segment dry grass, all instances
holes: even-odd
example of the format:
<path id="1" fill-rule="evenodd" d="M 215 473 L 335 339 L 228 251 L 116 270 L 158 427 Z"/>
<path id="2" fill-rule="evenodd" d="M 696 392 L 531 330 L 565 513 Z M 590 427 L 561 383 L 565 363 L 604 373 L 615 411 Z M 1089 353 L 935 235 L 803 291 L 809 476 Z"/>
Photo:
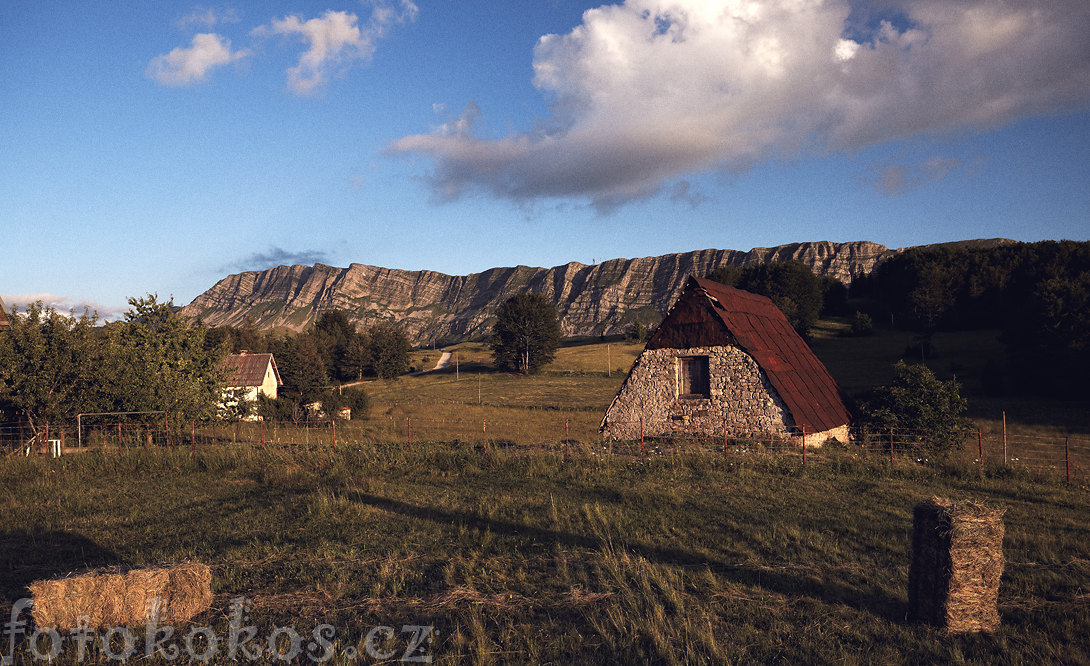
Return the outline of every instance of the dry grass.
<path id="1" fill-rule="evenodd" d="M 68 571 L 95 547 L 107 563 L 199 560 L 213 567 L 213 610 L 198 617 L 225 636 L 230 598 L 251 599 L 250 616 L 265 636 L 273 626 L 294 625 L 302 631 L 326 621 L 337 629 L 336 650 L 359 649 L 374 626 L 429 625 L 438 632 L 427 653 L 442 663 L 935 663 L 1039 663 L 1090 659 L 1082 641 L 1090 625 L 1084 591 L 1090 584 L 1087 492 L 1023 478 L 948 476 L 941 469 L 862 462 L 838 469 L 758 456 L 663 455 L 646 461 L 630 457 L 562 459 L 550 454 L 490 455 L 467 447 L 429 442 L 407 452 L 390 446 L 352 445 L 339 449 L 215 447 L 196 452 L 157 449 L 98 452 L 61 459 L 10 459 L 0 464 L 0 520 L 12 536 L 0 539 L 6 568 L 0 567 L 0 589 L 13 601 L 28 570 Z M 1007 568 L 998 601 L 1003 623 L 993 635 L 958 637 L 906 621 L 912 505 L 929 495 L 966 497 L 1005 507 Z"/>

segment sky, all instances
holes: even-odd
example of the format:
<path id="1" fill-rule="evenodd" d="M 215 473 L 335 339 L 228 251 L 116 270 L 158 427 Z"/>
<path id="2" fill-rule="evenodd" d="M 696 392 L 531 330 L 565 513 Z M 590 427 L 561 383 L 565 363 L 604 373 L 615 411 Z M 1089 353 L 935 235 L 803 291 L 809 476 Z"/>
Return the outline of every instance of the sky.
<path id="1" fill-rule="evenodd" d="M 868 240 L 894 247 L 976 238 L 1090 240 L 1090 4 L 1083 0 L 631 0 L 609 4 L 576 1 L 322 0 L 205 3 L 129 0 L 4 1 L 0 12 L 0 295 L 9 306 L 40 300 L 63 311 L 89 307 L 108 319 L 125 310 L 127 299 L 151 293 L 184 305 L 228 274 L 292 264 L 365 265 L 463 275 L 498 266 L 554 266 L 713 248 L 746 250 L 792 242 Z"/>

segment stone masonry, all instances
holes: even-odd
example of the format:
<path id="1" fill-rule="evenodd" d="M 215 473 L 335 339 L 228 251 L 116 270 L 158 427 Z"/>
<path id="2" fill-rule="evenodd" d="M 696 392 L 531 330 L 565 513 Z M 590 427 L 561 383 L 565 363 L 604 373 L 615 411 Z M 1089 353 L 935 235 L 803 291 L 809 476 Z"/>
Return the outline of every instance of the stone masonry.
<path id="1" fill-rule="evenodd" d="M 703 434 L 721 437 L 725 428 L 731 436 L 759 435 L 789 436 L 794 423 L 787 408 L 757 363 L 749 354 L 733 345 L 679 349 L 666 348 L 646 350 L 638 357 L 626 382 L 608 410 L 602 424 L 603 436 L 615 439 L 639 439 L 643 418 L 643 434 L 648 437 L 681 434 Z M 705 356 L 708 360 L 710 396 L 679 396 L 681 357 Z"/>

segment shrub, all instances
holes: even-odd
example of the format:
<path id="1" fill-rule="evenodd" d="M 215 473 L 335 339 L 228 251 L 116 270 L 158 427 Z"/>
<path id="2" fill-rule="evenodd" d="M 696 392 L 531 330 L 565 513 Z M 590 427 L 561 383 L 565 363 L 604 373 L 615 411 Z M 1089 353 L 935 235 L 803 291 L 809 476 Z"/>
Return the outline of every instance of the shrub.
<path id="1" fill-rule="evenodd" d="M 863 425 L 882 430 L 892 428 L 905 431 L 902 440 L 917 442 L 938 453 L 952 449 L 961 442 L 968 431 L 968 424 L 962 416 L 967 408 L 967 401 L 960 396 L 958 383 L 951 381 L 941 381 L 926 365 L 908 364 L 902 361 L 894 365 L 895 377 L 891 383 L 874 388 L 868 397 L 860 403 Z"/>
<path id="2" fill-rule="evenodd" d="M 851 324 L 851 334 L 854 336 L 869 336 L 873 334 L 874 330 L 873 319 L 867 314 L 860 311 L 856 311 Z"/>
<path id="3" fill-rule="evenodd" d="M 322 400 L 324 410 L 331 416 L 335 416 L 341 407 L 348 407 L 351 411 L 352 420 L 367 418 L 370 408 L 370 399 L 366 392 L 358 388 L 349 388 L 340 392 L 334 391 L 324 394 Z"/>

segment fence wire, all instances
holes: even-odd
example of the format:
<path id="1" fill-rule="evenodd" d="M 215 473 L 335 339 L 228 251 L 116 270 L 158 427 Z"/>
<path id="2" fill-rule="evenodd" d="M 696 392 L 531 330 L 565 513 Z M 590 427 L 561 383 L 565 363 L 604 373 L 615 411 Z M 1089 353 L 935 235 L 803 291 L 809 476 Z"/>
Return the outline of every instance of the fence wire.
<path id="1" fill-rule="evenodd" d="M 821 442 L 811 433 L 792 427 L 775 434 L 726 431 L 712 435 L 694 432 L 674 432 L 666 436 L 644 436 L 620 440 L 602 438 L 595 421 L 583 413 L 540 412 L 521 419 L 500 420 L 379 416 L 359 420 L 263 421 L 203 421 L 163 418 L 147 421 L 123 421 L 75 425 L 0 425 L 0 455 L 37 455 L 57 457 L 91 451 L 110 452 L 153 447 L 182 447 L 194 451 L 216 447 L 282 447 L 330 449 L 334 454 L 339 447 L 382 446 L 400 449 L 439 444 L 486 452 L 547 452 L 566 457 L 630 456 L 650 459 L 681 455 L 735 457 L 776 456 L 808 464 L 821 464 L 845 454 L 897 464 L 930 464 L 935 456 L 928 431 L 908 429 L 869 430 L 856 427 L 847 442 Z M 999 437 L 968 431 L 949 456 L 963 463 L 991 469 L 1004 467 L 1074 481 L 1090 478 L 1090 439 L 1081 437 L 1010 435 Z"/>

